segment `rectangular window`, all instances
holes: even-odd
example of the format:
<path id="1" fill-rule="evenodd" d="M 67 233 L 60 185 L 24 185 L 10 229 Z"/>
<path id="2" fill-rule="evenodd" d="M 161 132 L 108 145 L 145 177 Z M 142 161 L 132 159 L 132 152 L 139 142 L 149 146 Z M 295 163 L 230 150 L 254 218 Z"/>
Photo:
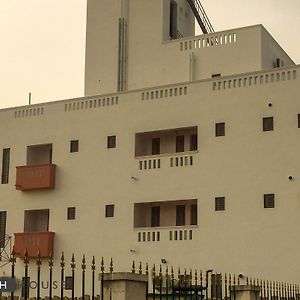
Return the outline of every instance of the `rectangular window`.
<path id="1" fill-rule="evenodd" d="M 225 197 L 216 197 L 215 200 L 215 211 L 224 211 L 225 209 Z"/>
<path id="2" fill-rule="evenodd" d="M 151 227 L 156 227 L 160 226 L 160 207 L 158 206 L 154 206 L 152 207 L 151 208 Z"/>
<path id="3" fill-rule="evenodd" d="M 225 123 L 223 122 L 219 123 L 216 123 L 215 126 L 215 135 L 216 137 L 221 136 L 225 136 Z"/>
<path id="4" fill-rule="evenodd" d="M 194 151 L 198 149 L 198 141 L 197 134 L 192 134 L 190 137 L 190 151 Z"/>
<path id="5" fill-rule="evenodd" d="M 176 39 L 178 37 L 177 34 L 177 3 L 175 1 L 171 0 L 170 5 L 170 36 L 172 39 Z"/>
<path id="6" fill-rule="evenodd" d="M 8 184 L 9 180 L 9 173 L 10 155 L 10 148 L 5 148 L 7 149 L 3 149 L 2 166 L 2 184 Z"/>
<path id="7" fill-rule="evenodd" d="M 274 208 L 275 206 L 275 195 L 273 194 L 264 194 L 264 208 Z"/>
<path id="8" fill-rule="evenodd" d="M 22 277 L 22 290 L 21 294 L 22 298 L 25 298 L 26 295 L 27 299 L 29 298 L 30 281 L 30 277 Z"/>
<path id="9" fill-rule="evenodd" d="M 212 78 L 220 77 L 222 75 L 219 73 L 215 73 L 217 74 L 212 74 Z"/>
<path id="10" fill-rule="evenodd" d="M 115 135 L 113 136 L 108 136 L 107 139 L 107 148 L 116 148 L 116 137 Z"/>
<path id="11" fill-rule="evenodd" d="M 67 220 L 73 220 L 75 219 L 76 209 L 75 207 L 68 207 L 67 210 Z"/>
<path id="12" fill-rule="evenodd" d="M 184 226 L 185 224 L 185 205 L 176 205 L 176 226 Z"/>
<path id="13" fill-rule="evenodd" d="M 1 211 L 0 214 L 0 248 L 4 248 L 5 246 L 5 242 L 6 226 L 6 220 L 7 212 L 5 211 Z"/>
<path id="14" fill-rule="evenodd" d="M 72 290 L 73 288 L 73 277 L 71 276 L 66 276 L 65 279 L 65 290 Z"/>
<path id="15" fill-rule="evenodd" d="M 264 117 L 263 120 L 263 131 L 272 131 L 274 130 L 273 117 Z"/>
<path id="16" fill-rule="evenodd" d="M 79 141 L 77 140 L 71 140 L 70 143 L 70 151 L 71 153 L 78 152 L 79 150 Z"/>
<path id="17" fill-rule="evenodd" d="M 300 128 L 300 114 L 298 114 L 298 128 Z"/>
<path id="18" fill-rule="evenodd" d="M 191 204 L 191 220 L 190 225 L 197 225 L 197 204 L 193 204 L 192 206 Z"/>
<path id="19" fill-rule="evenodd" d="M 155 155 L 160 154 L 160 138 L 153 138 L 152 141 L 152 155 Z"/>
<path id="20" fill-rule="evenodd" d="M 108 217 L 114 217 L 114 205 L 106 205 L 105 210 L 105 216 Z"/>
<path id="21" fill-rule="evenodd" d="M 41 210 L 25 210 L 24 227 L 24 232 L 48 232 L 49 228 L 49 209 L 43 209 Z"/>
<path id="22" fill-rule="evenodd" d="M 179 135 L 181 136 L 176 136 L 176 152 L 184 152 L 184 135 Z"/>

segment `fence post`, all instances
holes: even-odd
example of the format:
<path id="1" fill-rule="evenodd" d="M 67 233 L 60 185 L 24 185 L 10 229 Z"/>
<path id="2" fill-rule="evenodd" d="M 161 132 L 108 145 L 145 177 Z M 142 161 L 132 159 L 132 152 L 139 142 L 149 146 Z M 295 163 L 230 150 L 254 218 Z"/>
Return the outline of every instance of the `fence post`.
<path id="1" fill-rule="evenodd" d="M 236 300 L 259 300 L 260 298 L 260 296 L 259 296 L 261 288 L 259 286 L 253 285 L 236 285 L 230 287 L 230 293 L 233 294 L 233 298 Z"/>
<path id="2" fill-rule="evenodd" d="M 146 300 L 147 288 L 148 276 L 143 274 L 132 273 L 126 272 L 116 272 L 114 273 L 106 273 L 103 275 L 103 279 L 104 299 L 123 300 Z M 101 273 L 100 275 L 100 281 L 101 279 Z"/>

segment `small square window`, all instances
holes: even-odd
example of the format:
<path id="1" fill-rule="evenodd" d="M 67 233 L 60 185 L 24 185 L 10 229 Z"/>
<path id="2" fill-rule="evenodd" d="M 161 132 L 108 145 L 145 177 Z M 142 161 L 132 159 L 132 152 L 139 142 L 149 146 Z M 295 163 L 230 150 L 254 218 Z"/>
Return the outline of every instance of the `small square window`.
<path id="1" fill-rule="evenodd" d="M 74 207 L 68 207 L 67 212 L 67 219 L 70 220 L 74 220 L 75 218 L 76 208 Z"/>
<path id="2" fill-rule="evenodd" d="M 114 217 L 114 205 L 106 205 L 105 210 L 105 216 L 108 217 Z"/>
<path id="3" fill-rule="evenodd" d="M 275 195 L 273 194 L 264 194 L 264 208 L 274 208 L 275 206 Z"/>
<path id="4" fill-rule="evenodd" d="M 107 139 L 107 148 L 116 148 L 116 136 L 108 136 Z"/>
<path id="5" fill-rule="evenodd" d="M 225 209 L 225 197 L 216 197 L 215 200 L 215 211 L 224 211 Z"/>
<path id="6" fill-rule="evenodd" d="M 66 276 L 65 279 L 65 283 L 64 287 L 65 285 L 65 290 L 72 290 L 73 286 L 73 277 L 71 276 Z"/>
<path id="7" fill-rule="evenodd" d="M 274 130 L 273 117 L 264 117 L 263 120 L 263 131 L 272 131 Z"/>
<path id="8" fill-rule="evenodd" d="M 77 140 L 71 140 L 70 143 L 70 151 L 71 153 L 76 152 L 78 152 L 79 148 L 79 141 Z"/>
<path id="9" fill-rule="evenodd" d="M 221 136 L 225 136 L 225 123 L 223 122 L 221 123 L 216 123 L 215 126 L 215 135 L 216 137 Z"/>

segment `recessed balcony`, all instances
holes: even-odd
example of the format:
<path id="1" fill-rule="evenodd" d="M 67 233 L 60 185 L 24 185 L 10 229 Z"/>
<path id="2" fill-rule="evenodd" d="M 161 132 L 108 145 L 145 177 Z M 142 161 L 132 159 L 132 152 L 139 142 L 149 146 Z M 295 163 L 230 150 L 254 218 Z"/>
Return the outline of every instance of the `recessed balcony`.
<path id="1" fill-rule="evenodd" d="M 53 255 L 54 245 L 54 238 L 55 232 L 24 232 L 22 233 L 15 233 L 14 252 L 16 257 L 24 257 L 25 252 L 27 249 L 28 257 L 37 257 L 39 252 L 41 258 L 49 257 Z"/>
<path id="2" fill-rule="evenodd" d="M 22 191 L 38 189 L 51 189 L 55 188 L 55 175 L 56 165 L 49 163 L 45 164 L 30 165 L 20 166 L 16 166 L 16 189 Z"/>

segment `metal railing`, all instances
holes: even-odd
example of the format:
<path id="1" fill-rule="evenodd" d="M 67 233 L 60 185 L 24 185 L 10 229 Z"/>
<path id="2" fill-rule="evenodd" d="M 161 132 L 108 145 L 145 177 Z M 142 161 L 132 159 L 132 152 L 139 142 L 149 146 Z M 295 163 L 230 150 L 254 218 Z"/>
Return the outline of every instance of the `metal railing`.
<path id="1" fill-rule="evenodd" d="M 260 299 L 265 300 L 299 300 L 299 285 L 258 279 L 254 278 L 248 278 L 241 275 L 223 274 L 208 270 L 204 271 L 198 270 L 176 269 L 172 267 L 164 265 L 152 265 L 151 269 L 147 264 L 143 265 L 140 261 L 137 265 L 134 260 L 130 272 L 135 274 L 148 275 L 148 282 L 146 283 L 145 300 L 153 300 L 157 299 L 166 300 L 235 300 L 237 287 L 242 284 L 257 287 L 260 291 Z M 84 255 L 76 262 L 74 254 L 68 264 L 63 252 L 56 266 L 52 256 L 46 260 L 42 260 L 38 252 L 37 258 L 29 258 L 26 251 L 23 257 L 17 264 L 13 252 L 10 258 L 11 266 L 11 277 L 15 278 L 16 270 L 16 266 L 21 267 L 21 272 L 23 276 L 22 289 L 22 296 L 16 296 L 14 292 L 11 293 L 11 299 L 19 299 L 26 300 L 34 296 L 36 300 L 40 300 L 44 297 L 48 297 L 48 300 L 57 299 L 54 295 L 54 289 L 58 291 L 60 299 L 66 299 L 66 289 L 71 295 L 70 299 L 74 300 L 79 298 L 84 299 L 88 298 L 92 300 L 110 300 L 105 298 L 105 274 L 114 272 L 114 266 L 112 258 L 105 267 L 103 256 L 100 260 L 99 277 L 100 285 L 96 281 L 96 259 L 94 255 L 89 263 Z M 43 276 L 48 275 L 48 284 L 46 288 L 43 285 L 41 273 L 43 267 Z M 34 283 L 34 291 L 29 277 L 37 279 Z M 60 276 L 60 282 L 54 281 L 55 275 Z M 66 283 L 66 274 L 72 274 L 68 278 L 70 283 Z M 77 288 L 75 291 L 75 284 L 77 284 Z M 75 266 L 79 261 L 79 266 Z"/>

